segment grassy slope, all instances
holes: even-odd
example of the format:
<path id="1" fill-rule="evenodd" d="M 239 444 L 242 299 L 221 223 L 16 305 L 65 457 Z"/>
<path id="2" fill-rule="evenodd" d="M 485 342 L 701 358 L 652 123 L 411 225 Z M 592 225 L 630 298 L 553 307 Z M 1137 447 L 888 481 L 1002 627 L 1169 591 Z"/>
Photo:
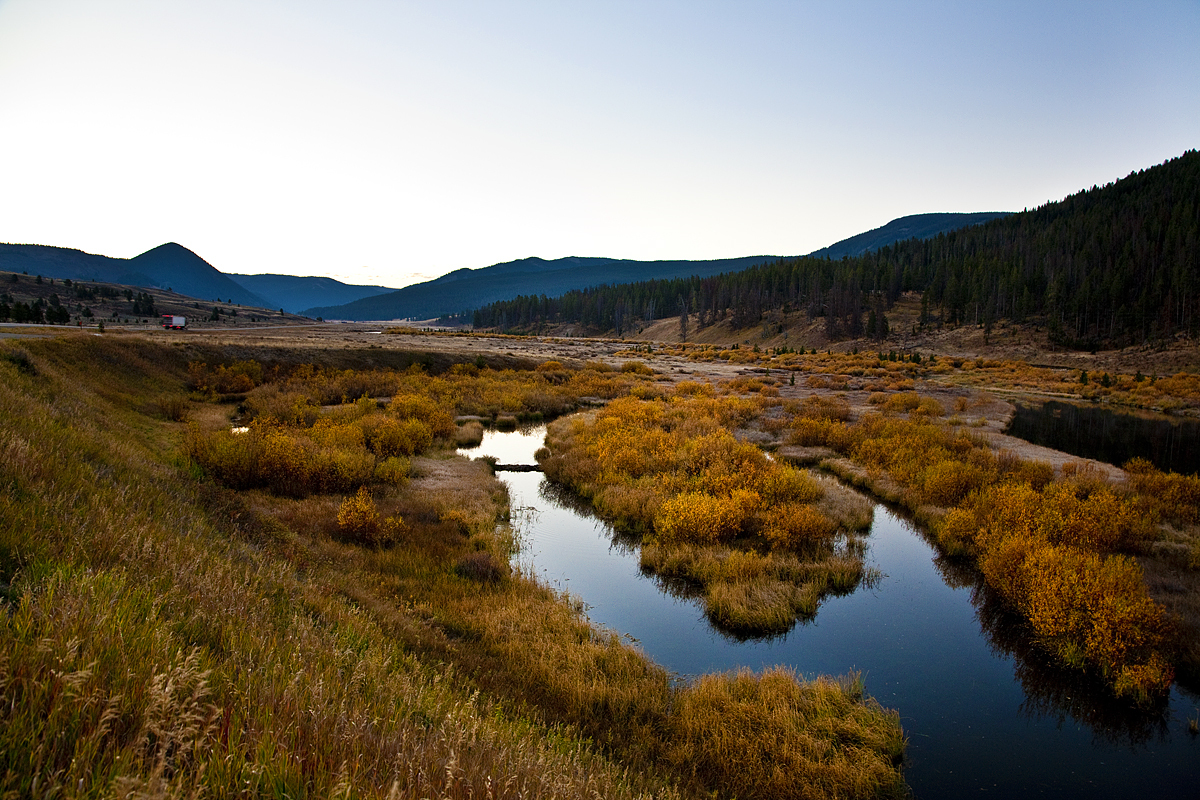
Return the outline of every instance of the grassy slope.
<path id="1" fill-rule="evenodd" d="M 757 789 L 765 797 L 782 783 L 776 763 L 816 765 L 812 779 L 790 787 L 796 796 L 869 796 L 903 791 L 892 763 L 902 747 L 897 718 L 862 700 L 861 686 L 783 681 L 795 713 L 780 722 L 732 726 L 779 697 L 779 676 L 726 678 L 692 689 L 672 689 L 665 674 L 611 636 L 596 634 L 572 608 L 544 588 L 520 579 L 484 586 L 455 575 L 452 566 L 468 542 L 438 513 L 467 483 L 481 509 L 498 497 L 495 483 L 471 465 L 434 459 L 423 466 L 428 475 L 451 473 L 439 487 L 414 482 L 400 502 L 413 534 L 400 546 L 379 552 L 346 544 L 329 535 L 332 499 L 286 500 L 259 493 L 237 494 L 202 481 L 178 451 L 183 425 L 162 419 L 158 398 L 185 394 L 186 360 L 181 352 L 134 340 L 81 336 L 23 343 L 0 342 L 0 589 L 7 612 L 0 620 L 0 796 L 124 796 L 231 795 L 320 796 L 669 796 Z M 763 763 L 742 758 L 768 734 Z M 701 727 L 679 710 L 698 708 L 710 715 Z M 191 407 L 194 416 L 214 422 L 211 406 Z M 736 688 L 737 702 L 729 707 L 724 687 Z"/>

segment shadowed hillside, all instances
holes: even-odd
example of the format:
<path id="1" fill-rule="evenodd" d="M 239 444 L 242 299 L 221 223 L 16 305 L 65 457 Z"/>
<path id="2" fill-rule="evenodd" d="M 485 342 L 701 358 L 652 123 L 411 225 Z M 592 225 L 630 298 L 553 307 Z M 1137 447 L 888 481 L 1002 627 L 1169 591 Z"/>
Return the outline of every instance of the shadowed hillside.
<path id="1" fill-rule="evenodd" d="M 231 278 L 246 289 L 269 300 L 273 307 L 280 307 L 291 313 L 298 313 L 317 304 L 348 303 L 363 298 L 396 291 L 390 287 L 347 284 L 328 277 L 302 277 L 280 274 L 257 274 L 253 275 L 229 274 Z"/>
<path id="2" fill-rule="evenodd" d="M 984 223 L 1005 216 L 1012 212 L 980 212 L 976 213 L 932 213 L 911 215 L 895 219 L 883 226 L 848 238 L 809 254 L 812 257 L 839 259 L 846 256 L 853 258 L 908 239 L 927 239 L 940 234 Z"/>
<path id="3" fill-rule="evenodd" d="M 776 256 L 754 256 L 750 257 L 705 261 L 640 261 L 574 257 L 552 260 L 532 258 L 498 264 L 477 270 L 461 269 L 427 282 L 403 288 L 389 294 L 368 298 L 344 305 L 308 308 L 304 313 L 310 316 L 354 320 L 391 319 L 427 319 L 449 314 L 457 314 L 523 294 L 554 296 L 572 290 L 604 284 L 617 284 L 650 277 L 667 278 L 717 274 L 775 260 Z"/>
<path id="4" fill-rule="evenodd" d="M 915 331 L 974 325 L 988 332 L 1001 319 L 1046 326 L 1053 343 L 1081 349 L 1137 344 L 1200 332 L 1200 153 L 1190 152 L 1102 187 L 1095 186 L 1053 203 L 926 239 L 911 238 L 856 257 L 785 259 L 710 278 L 658 280 L 577 290 L 555 299 L 529 295 L 481 308 L 473 316 L 475 326 L 524 329 L 556 324 L 579 324 L 593 330 L 620 330 L 666 317 L 696 314 L 699 328 L 727 320 L 736 329 L 764 325 L 764 335 L 781 324 L 779 315 L 803 310 L 809 322 L 822 321 L 826 341 L 863 338 L 884 341 L 894 334 L 887 317 L 905 292 L 920 292 L 922 304 Z"/>
<path id="5" fill-rule="evenodd" d="M 166 289 L 204 301 L 218 301 L 265 308 L 280 306 L 241 286 L 192 251 L 176 243 L 166 243 L 130 259 L 123 259 L 85 253 L 79 250 L 39 245 L 0 244 L 0 270 L 61 279 L 84 280 L 148 288 Z"/>

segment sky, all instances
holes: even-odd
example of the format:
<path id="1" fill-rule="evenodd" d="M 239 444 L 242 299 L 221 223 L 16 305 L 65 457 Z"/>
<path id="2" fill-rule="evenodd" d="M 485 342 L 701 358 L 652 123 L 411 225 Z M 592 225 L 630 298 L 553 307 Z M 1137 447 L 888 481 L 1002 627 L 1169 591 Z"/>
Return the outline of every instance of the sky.
<path id="1" fill-rule="evenodd" d="M 599 2 L 336 0 L 0 0 L 0 242 L 48 244 L 128 258 L 171 240 L 190 248 L 223 272 L 315 275 L 396 288 L 449 272 L 527 257 L 600 256 L 649 260 L 804 254 L 913 212 L 1022 210 L 1113 180 L 1200 147 L 1200 0 L 1129 2 L 805 2 L 606 0 Z"/>

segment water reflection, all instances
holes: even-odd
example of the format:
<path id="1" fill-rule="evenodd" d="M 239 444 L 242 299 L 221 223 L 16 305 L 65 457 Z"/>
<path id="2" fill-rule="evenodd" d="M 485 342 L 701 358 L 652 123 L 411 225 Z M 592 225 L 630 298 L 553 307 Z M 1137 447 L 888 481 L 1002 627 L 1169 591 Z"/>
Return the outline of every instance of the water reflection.
<path id="1" fill-rule="evenodd" d="M 579 517 L 595 521 L 597 525 L 607 531 L 612 552 L 636 559 L 642 576 L 651 581 L 660 591 L 678 600 L 689 602 L 705 607 L 703 585 L 681 577 L 660 574 L 641 562 L 642 535 L 617 528 L 598 514 L 592 504 L 569 488 L 543 480 L 538 488 L 539 498 Z M 835 544 L 815 543 L 796 551 L 795 555 L 803 562 L 818 564 L 831 555 L 864 558 L 866 550 L 866 542 L 859 536 L 840 537 Z M 706 612 L 707 619 L 713 630 L 732 642 L 741 643 L 756 641 L 762 642 L 784 639 L 799 624 L 808 624 L 816 620 L 817 612 L 797 616 L 786 630 L 770 632 L 751 632 L 729 628 Z M 822 592 L 821 604 L 829 598 L 845 596 L 863 588 L 873 588 L 882 577 L 877 569 L 864 568 L 860 580 L 853 586 L 843 588 L 829 587 Z M 819 572 L 819 566 L 812 569 Z"/>
<path id="2" fill-rule="evenodd" d="M 1048 720 L 1060 727 L 1070 720 L 1090 728 L 1099 742 L 1134 747 L 1143 746 L 1165 737 L 1168 732 L 1169 704 L 1164 700 L 1149 708 L 1140 708 L 1112 696 L 1103 684 L 1080 671 L 1063 667 L 1051 659 L 1043 648 L 1038 646 L 1028 626 L 979 578 L 972 588 L 971 599 L 983 632 L 996 654 L 1012 658 L 1015 675 L 1026 695 L 1019 712 L 1033 719 Z"/>
<path id="3" fill-rule="evenodd" d="M 1099 742 L 1137 747 L 1162 739 L 1169 731 L 1170 706 L 1166 699 L 1149 708 L 1140 708 L 1114 697 L 1102 683 L 1083 672 L 1062 667 L 1038 644 L 1030 628 L 984 581 L 978 570 L 964 560 L 939 554 L 933 560 L 934 567 L 947 585 L 970 590 L 970 601 L 989 647 L 996 656 L 1012 660 L 1014 675 L 1025 694 L 1019 713 L 1031 719 L 1048 721 L 1060 728 L 1070 720 L 1090 728 Z"/>
<path id="4" fill-rule="evenodd" d="M 1137 457 L 1148 459 L 1161 469 L 1183 473 L 1200 472 L 1200 423 L 1189 420 L 1174 420 L 1159 416 L 1117 412 L 1100 406 L 1050 401 L 1042 404 L 1017 404 L 1015 414 L 1006 431 L 1011 435 L 1039 445 L 1120 466 L 1130 459 Z"/>

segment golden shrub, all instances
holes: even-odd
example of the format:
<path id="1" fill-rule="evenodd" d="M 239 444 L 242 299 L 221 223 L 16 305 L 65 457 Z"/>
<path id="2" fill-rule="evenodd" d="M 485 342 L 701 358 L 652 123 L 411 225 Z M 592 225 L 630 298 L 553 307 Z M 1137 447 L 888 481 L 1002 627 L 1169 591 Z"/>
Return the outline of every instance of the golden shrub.
<path id="1" fill-rule="evenodd" d="M 412 466 L 408 459 L 395 456 L 390 456 L 379 462 L 374 469 L 374 477 L 378 482 L 399 486 L 404 485 L 408 480 Z"/>
<path id="2" fill-rule="evenodd" d="M 347 497 L 338 508 L 337 519 L 338 525 L 341 532 L 355 538 L 372 540 L 379 529 L 380 519 L 374 500 L 366 487 L 361 487 L 356 494 Z"/>
<path id="3" fill-rule="evenodd" d="M 363 428 L 360 424 L 342 422 L 332 418 L 324 418 L 316 421 L 308 433 L 309 438 L 323 447 L 363 449 L 366 443 Z"/>
<path id="4" fill-rule="evenodd" d="M 677 396 L 682 397 L 690 396 L 701 397 L 714 397 L 715 391 L 711 384 L 688 380 L 678 382 L 675 387 L 675 392 Z"/>
<path id="5" fill-rule="evenodd" d="M 789 444 L 804 446 L 826 446 L 829 442 L 832 424 L 825 420 L 798 418 L 792 422 L 792 429 L 788 439 Z"/>
<path id="6" fill-rule="evenodd" d="M 786 502 L 772 507 L 763 514 L 762 535 L 771 543 L 772 547 L 783 549 L 794 549 L 833 536 L 837 530 L 837 524 L 811 505 L 797 502 Z"/>
<path id="7" fill-rule="evenodd" d="M 907 413 L 919 407 L 920 403 L 920 396 L 915 392 L 898 392 L 888 397 L 882 406 L 884 412 L 901 413 Z"/>
<path id="8" fill-rule="evenodd" d="M 758 495 L 740 490 L 730 496 L 719 497 L 699 492 L 689 492 L 672 497 L 663 502 L 654 519 L 655 538 L 665 542 L 680 541 L 691 541 L 711 543 L 734 537 L 739 533 L 758 502 Z"/>
<path id="9" fill-rule="evenodd" d="M 1200 476 L 1163 472 L 1144 459 L 1133 459 L 1124 466 L 1129 476 L 1131 486 L 1146 500 L 1150 508 L 1161 517 L 1180 525 L 1191 525 L 1200 524 Z"/>
<path id="10" fill-rule="evenodd" d="M 939 417 L 945 415 L 945 410 L 941 403 L 932 397 L 922 397 L 915 409 L 911 412 L 913 416 Z"/>
<path id="11" fill-rule="evenodd" d="M 433 437 L 442 438 L 452 438 L 457 428 L 453 415 L 432 398 L 424 395 L 404 394 L 393 398 L 388 407 L 388 412 L 400 420 L 414 420 L 423 423 Z M 429 445 L 426 444 L 417 451 L 423 450 Z"/>
<path id="12" fill-rule="evenodd" d="M 961 501 L 972 491 L 986 485 L 989 481 L 989 475 L 977 466 L 953 460 L 942 460 L 923 470 L 917 475 L 917 482 L 921 484 L 922 494 L 925 501 L 935 505 L 947 507 L 955 505 Z"/>
<path id="13" fill-rule="evenodd" d="M 776 504 L 790 501 L 802 503 L 814 502 L 824 496 L 825 491 L 820 482 L 803 470 L 781 463 L 777 469 L 768 470 L 758 482 L 759 490 L 765 506 L 769 507 Z"/>

